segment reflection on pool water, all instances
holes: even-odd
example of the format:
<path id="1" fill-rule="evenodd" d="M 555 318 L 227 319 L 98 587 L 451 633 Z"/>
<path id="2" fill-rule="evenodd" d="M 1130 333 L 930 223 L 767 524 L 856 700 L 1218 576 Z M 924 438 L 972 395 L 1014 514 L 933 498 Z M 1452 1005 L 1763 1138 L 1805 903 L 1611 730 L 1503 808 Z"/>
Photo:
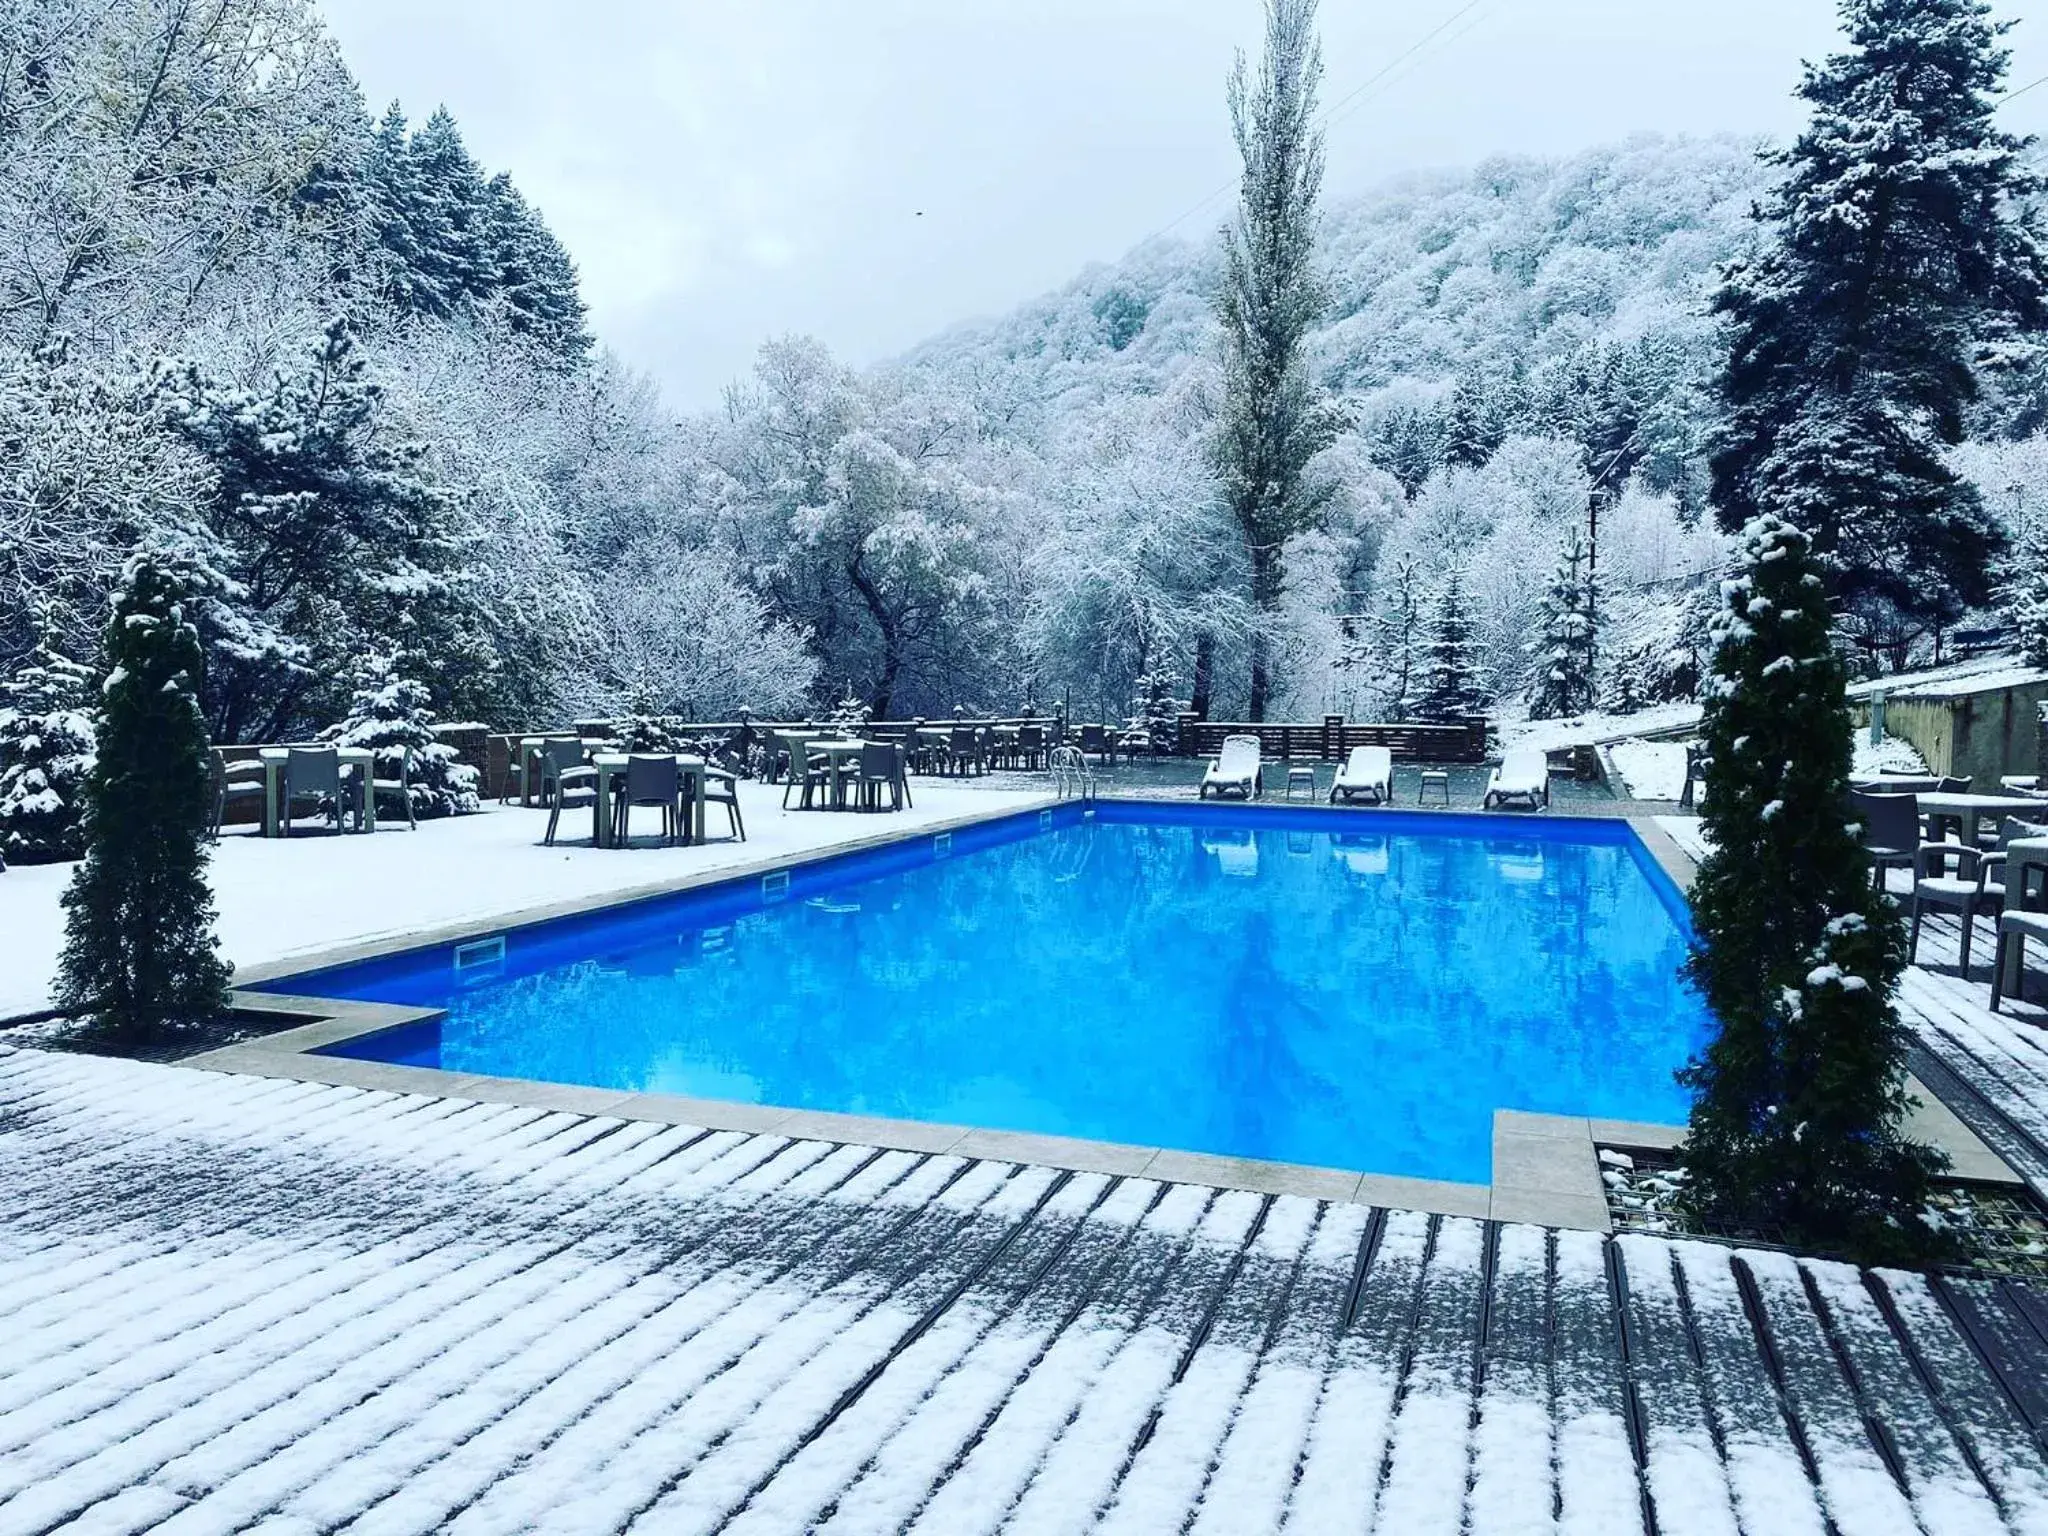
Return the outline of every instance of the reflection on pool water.
<path id="1" fill-rule="evenodd" d="M 796 871 L 786 899 L 764 903 L 759 878 L 514 934 L 504 963 L 459 983 L 445 947 L 300 978 L 284 989 L 446 1007 L 442 1020 L 331 1047 L 338 1053 L 470 1072 L 1040 1132 L 1442 1179 L 1488 1182 L 1493 1109 L 1682 1121 L 1686 1103 L 1671 1076 L 1705 1038 L 1705 1013 L 1676 974 L 1686 949 L 1682 903 L 1624 824 L 1108 802 L 1087 820 L 1070 806 L 1048 828 L 1030 816 L 956 833 L 943 856 L 930 837 Z"/>

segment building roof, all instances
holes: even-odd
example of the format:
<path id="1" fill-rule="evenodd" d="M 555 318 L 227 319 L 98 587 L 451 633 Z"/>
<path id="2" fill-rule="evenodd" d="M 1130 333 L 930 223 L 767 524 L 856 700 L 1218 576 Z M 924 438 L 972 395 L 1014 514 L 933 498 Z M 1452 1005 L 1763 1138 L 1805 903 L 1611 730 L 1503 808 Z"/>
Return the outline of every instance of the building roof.
<path id="1" fill-rule="evenodd" d="M 2019 1286 L 1875 1272 L 1699 1243 L 1575 1233 L 1040 1168 L 0 1048 L 0 1526 L 465 1532 L 522 1528 L 604 1531 L 1358 1530 L 1417 1536 L 1471 1530 L 2038 1531 L 2048 1525 L 2048 1310 Z"/>

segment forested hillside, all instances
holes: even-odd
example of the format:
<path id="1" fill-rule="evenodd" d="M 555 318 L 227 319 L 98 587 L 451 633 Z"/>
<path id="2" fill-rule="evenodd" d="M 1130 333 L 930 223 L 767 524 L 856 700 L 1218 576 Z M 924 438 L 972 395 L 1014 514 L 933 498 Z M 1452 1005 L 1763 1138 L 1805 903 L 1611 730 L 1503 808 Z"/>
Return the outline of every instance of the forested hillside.
<path id="1" fill-rule="evenodd" d="M 209 723 L 218 739 L 277 739 L 333 722 L 373 663 L 425 682 L 441 715 L 540 724 L 588 710 L 785 713 L 855 694 L 886 714 L 1054 703 L 1122 717 L 1140 676 L 1187 696 L 1197 645 L 1212 648 L 1218 715 L 1242 705 L 1250 608 L 1242 543 L 1220 509 L 1208 447 L 1219 396 L 1213 236 L 1155 241 L 1001 317 L 960 327 L 883 366 L 856 372 L 804 337 L 771 340 L 720 409 L 681 420 L 589 333 L 571 259 L 506 174 L 476 165 L 449 115 L 372 111 L 304 0 L 12 0 L 0 40 L 0 455 L 0 677 L 32 654 L 93 664 L 113 573 L 140 541 L 171 548 L 202 575 Z M 1699 578 L 1718 567 L 1724 542 L 1701 515 L 1716 329 L 1703 303 L 1716 265 L 1744 249 L 1765 173 L 1747 143 L 1643 140 L 1554 162 L 1502 158 L 1465 173 L 1406 179 L 1326 210 L 1321 245 L 1332 301 L 1313 348 L 1338 429 L 1313 469 L 1329 493 L 1320 524 L 1286 548 L 1275 714 L 1399 714 L 1414 704 L 1432 612 L 1451 569 L 1461 572 L 1485 692 L 1510 708 L 1532 687 L 1552 567 L 1596 508 L 1600 684 L 1608 703 L 1688 691 L 1697 667 Z M 2048 498 L 2038 446 L 1969 448 L 2014 519 Z M 2039 430 L 2027 402 L 1999 399 L 1992 436 Z"/>

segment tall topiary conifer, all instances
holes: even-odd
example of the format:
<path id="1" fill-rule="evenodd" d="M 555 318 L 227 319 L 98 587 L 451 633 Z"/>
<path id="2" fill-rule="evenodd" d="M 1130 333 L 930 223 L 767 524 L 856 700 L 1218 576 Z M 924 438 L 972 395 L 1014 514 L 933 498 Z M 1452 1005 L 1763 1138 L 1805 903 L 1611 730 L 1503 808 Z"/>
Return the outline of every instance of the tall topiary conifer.
<path id="1" fill-rule="evenodd" d="M 163 1025 L 212 1019 L 225 1009 L 230 968 L 217 953 L 213 896 L 206 879 L 212 804 L 208 740 L 199 700 L 203 658 L 196 627 L 186 615 L 184 583 L 170 558 L 146 549 L 126 562 L 104 646 L 110 671 L 104 684 L 98 753 L 86 781 L 86 855 L 63 899 L 68 925 L 58 984 L 59 1003 L 131 1039 L 146 1039 Z"/>

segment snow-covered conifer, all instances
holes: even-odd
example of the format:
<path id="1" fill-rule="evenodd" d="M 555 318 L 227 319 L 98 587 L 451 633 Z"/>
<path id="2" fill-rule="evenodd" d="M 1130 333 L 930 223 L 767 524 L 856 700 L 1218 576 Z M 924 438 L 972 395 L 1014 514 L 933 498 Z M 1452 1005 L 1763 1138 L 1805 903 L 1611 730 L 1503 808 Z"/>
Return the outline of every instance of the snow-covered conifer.
<path id="1" fill-rule="evenodd" d="M 78 858 L 83 848 L 83 788 L 95 752 L 91 670 L 61 654 L 50 635 L 46 608 L 39 644 L 6 684 L 0 684 L 0 856 L 23 864 Z"/>
<path id="2" fill-rule="evenodd" d="M 1485 700 L 1477 679 L 1478 670 L 1470 616 L 1464 591 L 1462 570 L 1454 566 L 1448 573 L 1437 598 L 1423 660 L 1421 688 L 1412 711 L 1417 721 L 1458 722 L 1483 715 Z"/>
<path id="3" fill-rule="evenodd" d="M 479 808 L 478 775 L 473 767 L 460 761 L 457 749 L 436 737 L 428 687 L 408 674 L 399 657 L 386 653 L 368 656 L 359 664 L 347 716 L 328 736 L 338 746 L 372 749 L 376 754 L 375 778 L 397 783 L 404 768 L 409 781 L 413 816 L 419 820 L 474 812 Z"/>
<path id="4" fill-rule="evenodd" d="M 214 799 L 200 689 L 204 660 L 197 631 L 184 610 L 185 585 L 174 559 L 146 549 L 130 558 L 121 576 L 104 645 L 107 663 L 97 753 L 86 780 L 86 853 L 63 899 L 68 923 L 57 988 L 59 1003 L 129 1038 L 146 1038 L 161 1025 L 211 1020 L 224 1009 L 230 968 L 218 955 L 213 896 L 206 877 Z"/>
<path id="5" fill-rule="evenodd" d="M 1799 1243 L 1877 1261 L 1924 1255 L 1934 1243 L 1921 1211 L 1940 1156 L 1904 1138 L 1906 1037 L 1892 1000 L 1906 957 L 1901 921 L 1893 899 L 1876 890 L 1850 807 L 1851 725 L 1821 569 L 1807 535 L 1776 518 L 1760 517 L 1744 531 L 1739 564 L 1722 586 L 1702 726 L 1708 761 L 1703 827 L 1710 849 L 1690 889 L 1697 943 L 1687 969 L 1719 1027 L 1682 1078 L 1696 1092 L 1685 1149 L 1688 1201 L 1699 1216 L 1734 1227 L 1769 1226 Z"/>
<path id="6" fill-rule="evenodd" d="M 1543 653 L 1529 707 L 1532 720 L 1576 716 L 1592 708 L 1595 696 L 1594 664 L 1596 645 L 1595 600 L 1584 542 L 1574 525 L 1542 603 L 1543 627 Z"/>

